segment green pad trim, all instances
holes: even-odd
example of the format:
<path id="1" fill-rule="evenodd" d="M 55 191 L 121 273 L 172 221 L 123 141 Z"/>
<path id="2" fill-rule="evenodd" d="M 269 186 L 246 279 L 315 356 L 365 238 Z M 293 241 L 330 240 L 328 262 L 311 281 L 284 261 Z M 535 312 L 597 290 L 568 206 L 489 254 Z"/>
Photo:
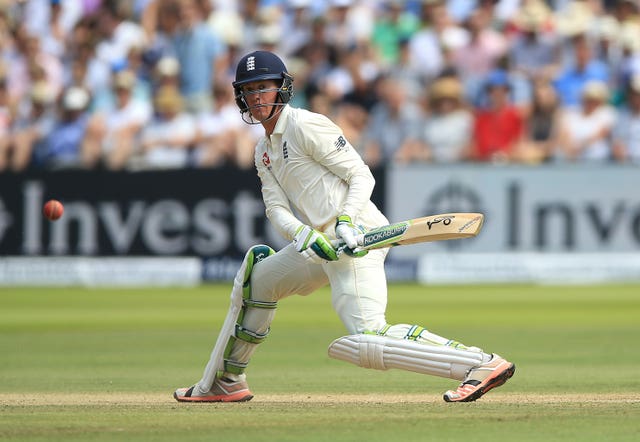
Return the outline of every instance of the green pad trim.
<path id="1" fill-rule="evenodd" d="M 239 325 L 236 325 L 235 333 L 235 337 L 246 342 L 254 344 L 258 344 L 262 342 L 267 336 L 270 330 L 269 329 L 263 334 L 257 333 L 253 331 L 246 329 Z"/>
<path id="2" fill-rule="evenodd" d="M 416 341 L 420 336 L 423 331 L 425 330 L 424 327 L 418 326 L 419 325 L 415 325 L 410 328 L 405 337 L 405 339 L 410 340 Z"/>

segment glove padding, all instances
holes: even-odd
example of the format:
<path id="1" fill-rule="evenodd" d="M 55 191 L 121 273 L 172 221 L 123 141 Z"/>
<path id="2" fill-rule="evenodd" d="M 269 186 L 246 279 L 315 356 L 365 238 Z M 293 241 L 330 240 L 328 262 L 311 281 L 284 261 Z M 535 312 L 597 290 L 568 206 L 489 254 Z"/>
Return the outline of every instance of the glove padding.
<path id="1" fill-rule="evenodd" d="M 348 255 L 354 257 L 360 257 L 365 256 L 368 252 L 368 250 L 360 249 L 356 237 L 361 234 L 365 233 L 364 229 L 360 226 L 354 225 L 349 215 L 341 215 L 337 217 L 335 230 L 337 239 L 343 241 L 347 245 L 340 250 L 343 251 Z"/>
<path id="2" fill-rule="evenodd" d="M 320 264 L 327 261 L 337 261 L 339 257 L 336 251 L 328 238 L 322 233 L 308 226 L 304 225 L 298 228 L 293 239 L 296 249 L 299 252 L 309 261 Z"/>

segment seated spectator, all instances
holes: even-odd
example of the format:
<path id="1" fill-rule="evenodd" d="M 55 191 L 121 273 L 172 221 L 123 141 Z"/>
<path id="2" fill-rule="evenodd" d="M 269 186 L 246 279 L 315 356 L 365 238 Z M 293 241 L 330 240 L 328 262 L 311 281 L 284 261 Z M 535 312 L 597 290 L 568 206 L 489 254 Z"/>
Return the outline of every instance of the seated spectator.
<path id="1" fill-rule="evenodd" d="M 521 72 L 531 79 L 543 75 L 555 76 L 560 66 L 560 45 L 557 37 L 552 31 L 552 19 L 551 10 L 543 0 L 530 0 L 524 4 L 513 20 L 517 33 L 510 45 L 508 57 L 513 70 Z"/>
<path id="2" fill-rule="evenodd" d="M 192 112 L 205 111 L 211 109 L 211 84 L 218 80 L 222 81 L 227 70 L 226 45 L 223 41 L 204 20 L 198 7 L 194 0 L 178 0 L 179 9 L 180 26 L 171 36 L 172 46 L 180 63 L 180 89 L 183 96 L 185 108 Z"/>
<path id="3" fill-rule="evenodd" d="M 469 33 L 469 40 L 452 50 L 451 59 L 456 70 L 465 82 L 472 81 L 476 78 L 485 76 L 495 68 L 499 60 L 507 55 L 508 47 L 508 43 L 505 36 L 491 27 L 491 16 L 488 15 L 487 11 L 481 8 L 476 8 L 466 22 L 466 27 Z"/>
<path id="4" fill-rule="evenodd" d="M 55 169 L 60 168 L 81 167 L 81 146 L 86 130 L 88 118 L 87 108 L 90 101 L 90 95 L 85 89 L 74 86 L 65 89 L 58 103 L 57 116 L 53 128 L 46 137 L 40 149 L 35 151 L 35 161 L 36 165 Z"/>
<path id="5" fill-rule="evenodd" d="M 487 104 L 476 109 L 474 115 L 474 126 L 468 153 L 470 159 L 477 161 L 503 163 L 512 161 L 517 147 L 522 138 L 524 125 L 523 116 L 518 108 L 512 102 L 510 95 L 510 87 L 507 73 L 502 70 L 496 70 L 489 75 L 485 83 L 487 94 Z"/>
<path id="6" fill-rule="evenodd" d="M 244 169 L 253 167 L 254 161 L 253 148 L 258 139 L 263 133 L 262 127 L 258 125 L 247 128 L 238 115 L 238 108 L 235 102 L 232 88 L 225 84 L 216 83 L 213 88 L 214 100 L 213 98 L 214 107 L 212 111 L 200 113 L 197 120 L 198 137 L 194 155 L 195 165 L 201 167 L 215 167 L 225 164 L 237 166 Z"/>
<path id="7" fill-rule="evenodd" d="M 418 20 L 416 15 L 406 10 L 406 5 L 404 0 L 384 0 L 381 5 L 379 13 L 375 19 L 371 37 L 372 43 L 381 62 L 384 67 L 392 66 L 400 59 L 401 40 L 408 43 L 408 39 L 417 31 L 419 25 Z"/>
<path id="8" fill-rule="evenodd" d="M 526 116 L 524 137 L 518 147 L 517 154 L 517 159 L 519 162 L 535 164 L 549 160 L 554 151 L 560 112 L 558 96 L 550 81 L 544 77 L 540 77 L 534 81 L 532 106 Z"/>
<path id="9" fill-rule="evenodd" d="M 373 107 L 365 134 L 363 158 L 368 165 L 373 166 L 392 161 L 405 162 L 409 159 L 404 159 L 398 149 L 408 139 L 415 139 L 417 130 L 421 123 L 423 116 L 420 108 L 413 102 L 409 100 L 403 83 L 391 78 L 384 78 L 380 84 L 380 102 Z"/>
<path id="10" fill-rule="evenodd" d="M 640 73 L 632 78 L 628 85 L 627 100 L 626 106 L 620 113 L 613 134 L 613 153 L 616 160 L 622 162 L 629 162 L 640 165 Z"/>
<path id="11" fill-rule="evenodd" d="M 151 119 L 152 113 L 151 105 L 145 100 L 134 97 L 134 89 L 137 81 L 134 72 L 127 70 L 123 70 L 114 74 L 110 100 L 114 101 L 113 105 L 104 108 L 95 113 L 90 119 L 82 146 L 83 164 L 88 167 L 94 167 L 99 163 L 112 170 L 118 170 L 123 168 L 133 153 L 134 146 L 142 128 Z"/>
<path id="12" fill-rule="evenodd" d="M 558 76 L 554 79 L 554 85 L 559 95 L 562 106 L 570 106 L 579 107 L 581 102 L 581 93 L 585 84 L 592 80 L 608 82 L 610 77 L 609 68 L 605 63 L 595 58 L 590 43 L 585 34 L 579 34 L 570 40 L 573 53 L 573 58 L 569 66 L 560 72 Z"/>
<path id="13" fill-rule="evenodd" d="M 56 94 L 62 92 L 63 82 L 63 66 L 61 60 L 43 51 L 41 45 L 41 41 L 38 36 L 27 34 L 23 27 L 18 27 L 15 31 L 15 51 L 11 52 L 11 57 L 7 62 L 7 79 L 10 102 L 14 105 L 28 95 L 30 89 L 36 81 L 45 80 Z"/>
<path id="14" fill-rule="evenodd" d="M 464 106 L 462 85 L 456 77 L 443 77 L 432 82 L 429 93 L 429 113 L 423 125 L 419 130 L 417 139 L 409 141 L 402 146 L 397 156 L 407 161 L 431 161 L 437 163 L 452 163 L 465 160 L 473 126 L 473 114 Z"/>
<path id="15" fill-rule="evenodd" d="M 196 139 L 197 131 L 194 117 L 184 110 L 183 98 L 178 89 L 171 86 L 164 86 L 157 90 L 154 97 L 155 116 L 150 123 L 145 126 L 142 132 L 140 141 L 141 157 L 135 167 L 150 169 L 183 168 L 189 166 L 191 150 Z"/>
<path id="16" fill-rule="evenodd" d="M 612 151 L 610 139 L 616 116 L 616 110 L 607 103 L 609 93 L 607 85 L 600 81 L 589 81 L 584 86 L 581 93 L 581 105 L 580 109 L 568 108 L 564 111 L 559 124 L 559 132 L 557 158 L 561 160 L 576 161 L 609 161 L 612 157 Z"/>
<path id="17" fill-rule="evenodd" d="M 53 129 L 56 120 L 53 107 L 55 97 L 47 82 L 37 82 L 32 88 L 28 98 L 20 104 L 15 120 L 12 125 L 12 131 L 9 146 L 9 165 L 12 170 L 17 172 L 22 171 L 31 166 L 33 154 L 43 148 L 43 143 L 49 132 Z"/>

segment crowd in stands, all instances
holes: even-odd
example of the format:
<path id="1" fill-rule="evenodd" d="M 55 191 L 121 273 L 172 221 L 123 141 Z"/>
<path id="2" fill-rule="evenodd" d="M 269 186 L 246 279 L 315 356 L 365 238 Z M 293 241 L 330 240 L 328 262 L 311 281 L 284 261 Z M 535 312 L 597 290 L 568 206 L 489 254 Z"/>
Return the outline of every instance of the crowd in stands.
<path id="1" fill-rule="evenodd" d="M 292 105 L 323 113 L 336 122 L 369 165 L 424 162 L 438 163 L 475 162 L 534 164 L 558 162 L 640 163 L 640 2 L 636 0 L 243 0 L 0 0 L 0 173 L 35 168 L 103 168 L 113 170 L 140 170 L 231 165 L 252 168 L 254 143 L 263 133 L 261 126 L 243 123 L 231 87 L 238 58 L 255 49 L 272 50 L 283 58 L 295 80 Z"/>

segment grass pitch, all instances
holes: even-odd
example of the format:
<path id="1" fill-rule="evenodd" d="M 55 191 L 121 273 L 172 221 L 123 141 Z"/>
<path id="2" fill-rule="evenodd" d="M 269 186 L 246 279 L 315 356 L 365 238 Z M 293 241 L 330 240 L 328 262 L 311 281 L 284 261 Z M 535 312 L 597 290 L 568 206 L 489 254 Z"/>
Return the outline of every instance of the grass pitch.
<path id="1" fill-rule="evenodd" d="M 526 286 L 434 287 L 391 285 L 387 319 L 392 323 L 417 323 L 450 338 L 502 354 L 517 364 L 516 375 L 505 385 L 472 404 L 447 404 L 441 400 L 442 392 L 458 384 L 451 380 L 392 370 L 385 372 L 364 369 L 326 357 L 327 344 L 345 333 L 330 304 L 329 290 L 322 290 L 307 297 L 294 297 L 281 301 L 269 338 L 258 350 L 247 372 L 255 399 L 243 404 L 179 404 L 171 396 L 175 388 L 194 384 L 200 377 L 227 310 L 230 284 L 187 289 L 0 289 L 0 441 L 177 441 L 385 441 L 394 440 L 423 441 L 556 440 L 631 441 L 640 440 L 640 286 L 548 287 Z"/>

